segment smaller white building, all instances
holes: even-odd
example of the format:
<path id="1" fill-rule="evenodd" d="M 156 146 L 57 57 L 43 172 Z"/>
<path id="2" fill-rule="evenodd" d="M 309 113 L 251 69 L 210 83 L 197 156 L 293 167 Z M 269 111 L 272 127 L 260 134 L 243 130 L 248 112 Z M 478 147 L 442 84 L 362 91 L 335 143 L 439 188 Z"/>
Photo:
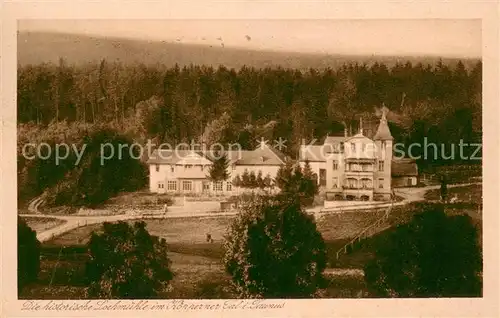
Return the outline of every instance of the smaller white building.
<path id="1" fill-rule="evenodd" d="M 228 171 L 229 177 L 226 181 L 212 182 L 208 180 L 209 171 L 213 163 L 216 159 L 214 153 L 209 151 L 193 150 L 169 150 L 167 149 L 155 150 L 148 161 L 149 169 L 149 183 L 150 191 L 156 193 L 224 193 L 228 194 L 237 193 L 239 189 L 237 189 L 233 186 L 232 181 L 237 175 L 241 176 L 245 171 L 254 172 L 257 176 L 260 172 L 263 177 L 269 176 L 274 179 L 281 166 L 285 164 L 286 158 L 281 152 L 263 143 L 254 150 L 234 150 L 225 152 L 229 162 Z"/>

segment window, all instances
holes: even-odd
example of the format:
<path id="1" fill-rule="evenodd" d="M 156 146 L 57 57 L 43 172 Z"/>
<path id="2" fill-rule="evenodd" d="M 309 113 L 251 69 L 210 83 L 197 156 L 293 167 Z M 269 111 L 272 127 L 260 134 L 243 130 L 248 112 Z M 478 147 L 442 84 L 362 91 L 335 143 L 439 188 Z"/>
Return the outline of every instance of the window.
<path id="1" fill-rule="evenodd" d="M 157 173 L 158 172 L 160 171 L 160 167 L 157 163 L 155 167 Z"/>
<path id="2" fill-rule="evenodd" d="M 170 166 L 171 171 L 173 174 L 174 170 L 174 166 Z"/>
<path id="3" fill-rule="evenodd" d="M 182 187 L 183 191 L 192 191 L 192 181 L 183 181 L 182 183 Z"/>
<path id="4" fill-rule="evenodd" d="M 338 161 L 337 160 L 333 160 L 333 170 L 338 170 Z"/>
<path id="5" fill-rule="evenodd" d="M 191 169 L 192 167 L 192 165 L 185 165 L 186 170 L 187 169 Z"/>
<path id="6" fill-rule="evenodd" d="M 203 165 L 201 165 L 199 166 L 201 171 L 203 171 L 203 167 L 204 169 Z"/>
<path id="7" fill-rule="evenodd" d="M 379 188 L 384 188 L 383 183 L 384 183 L 384 179 L 382 178 L 380 179 L 379 180 Z"/>
<path id="8" fill-rule="evenodd" d="M 203 191 L 205 192 L 210 190 L 210 182 L 206 181 L 204 181 L 203 184 Z"/>
<path id="9" fill-rule="evenodd" d="M 364 178 L 361 180 L 362 184 L 362 188 L 365 189 L 371 189 L 372 187 L 372 182 L 371 180 L 367 178 Z"/>
<path id="10" fill-rule="evenodd" d="M 164 183 L 163 182 L 159 182 L 158 185 L 158 189 L 164 189 Z"/>
<path id="11" fill-rule="evenodd" d="M 366 171 L 364 172 L 369 171 L 370 171 L 370 165 L 366 164 L 363 164 L 362 167 L 362 171 Z"/>
<path id="12" fill-rule="evenodd" d="M 233 171 L 236 170 L 236 165 L 234 164 L 232 164 L 232 169 Z"/>
<path id="13" fill-rule="evenodd" d="M 337 188 L 338 186 L 338 178 L 336 177 L 333 178 L 332 186 L 333 188 Z"/>
<path id="14" fill-rule="evenodd" d="M 325 186 L 326 184 L 326 169 L 321 169 L 320 168 L 319 173 L 320 186 Z"/>
<path id="15" fill-rule="evenodd" d="M 223 182 L 221 181 L 217 181 L 213 183 L 213 190 L 216 191 L 223 191 Z"/>
<path id="16" fill-rule="evenodd" d="M 380 171 L 384 171 L 384 161 L 379 161 L 378 164 L 378 170 Z"/>
<path id="17" fill-rule="evenodd" d="M 176 191 L 177 189 L 177 182 L 175 181 L 168 181 L 167 184 L 167 190 L 172 191 Z"/>
<path id="18" fill-rule="evenodd" d="M 347 184 L 349 189 L 350 188 L 352 189 L 357 187 L 357 180 L 352 178 L 348 178 L 350 179 L 347 179 Z"/>
<path id="19" fill-rule="evenodd" d="M 361 171 L 361 165 L 359 164 L 351 164 L 350 169 L 350 171 Z"/>
<path id="20" fill-rule="evenodd" d="M 232 191 L 232 183 L 231 182 L 227 182 L 226 186 L 226 190 L 228 191 Z"/>
<path id="21" fill-rule="evenodd" d="M 355 153 L 356 149 L 356 147 L 355 143 L 351 143 L 351 149 L 352 153 Z"/>
<path id="22" fill-rule="evenodd" d="M 385 149 L 386 145 L 386 142 L 385 141 L 381 141 L 381 149 Z"/>

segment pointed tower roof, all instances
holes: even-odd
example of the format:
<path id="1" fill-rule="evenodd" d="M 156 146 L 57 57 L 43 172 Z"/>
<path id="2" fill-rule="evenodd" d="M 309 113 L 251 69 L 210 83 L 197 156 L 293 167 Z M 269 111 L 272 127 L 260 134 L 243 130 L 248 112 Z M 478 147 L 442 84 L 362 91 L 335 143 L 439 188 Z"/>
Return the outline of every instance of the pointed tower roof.
<path id="1" fill-rule="evenodd" d="M 389 110 L 384 106 L 382 110 L 382 114 L 378 128 L 376 133 L 373 138 L 375 140 L 393 140 L 387 121 L 386 114 Z"/>

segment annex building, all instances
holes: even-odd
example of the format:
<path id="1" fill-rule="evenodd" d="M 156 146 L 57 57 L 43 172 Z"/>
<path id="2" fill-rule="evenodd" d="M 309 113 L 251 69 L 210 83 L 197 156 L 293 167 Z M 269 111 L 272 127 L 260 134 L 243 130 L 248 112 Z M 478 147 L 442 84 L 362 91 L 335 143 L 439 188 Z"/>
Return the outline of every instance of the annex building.
<path id="1" fill-rule="evenodd" d="M 286 159 L 285 155 L 273 147 L 262 142 L 255 150 L 230 150 L 224 151 L 229 162 L 228 172 L 229 178 L 225 181 L 212 182 L 207 179 L 211 166 L 215 160 L 215 155 L 212 151 L 182 150 L 155 150 L 152 154 L 148 161 L 149 167 L 149 186 L 151 192 L 160 193 L 201 193 L 230 194 L 237 193 L 238 189 L 233 186 L 232 181 L 237 175 L 241 176 L 246 171 L 274 178 L 281 166 L 285 164 Z"/>

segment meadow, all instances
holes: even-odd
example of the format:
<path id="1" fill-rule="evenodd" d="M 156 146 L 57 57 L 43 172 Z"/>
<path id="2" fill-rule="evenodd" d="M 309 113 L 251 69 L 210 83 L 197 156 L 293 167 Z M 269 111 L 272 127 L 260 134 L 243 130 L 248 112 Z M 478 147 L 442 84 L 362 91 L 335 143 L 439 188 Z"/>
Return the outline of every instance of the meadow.
<path id="1" fill-rule="evenodd" d="M 168 252 L 174 276 L 169 288 L 160 293 L 159 298 L 193 299 L 210 298 L 233 298 L 237 297 L 231 284 L 231 278 L 225 271 L 222 259 L 224 255 L 223 245 L 224 237 L 233 218 L 218 216 L 162 219 L 144 219 L 147 228 L 150 233 L 166 239 L 168 244 Z M 42 244 L 41 269 L 39 281 L 23 290 L 20 297 L 27 299 L 33 298 L 70 299 L 85 298 L 85 264 L 88 258 L 85 245 L 88 241 L 93 231 L 99 231 L 102 225 L 96 224 L 75 229 Z M 355 235 L 382 215 L 383 211 L 361 211 L 339 214 L 330 214 L 322 217 L 316 221 L 318 229 L 322 234 L 326 244 L 328 263 L 327 267 L 331 269 L 363 269 L 364 265 L 373 257 L 375 242 L 397 225 L 408 222 L 414 214 L 420 210 L 421 203 L 395 207 L 386 223 L 380 228 L 380 232 L 356 245 L 351 251 L 337 259 L 336 252 Z M 345 298 L 370 297 L 362 276 L 337 275 L 328 277 L 328 286 L 318 294 L 318 297 L 333 298 Z M 467 213 L 476 217 L 477 226 L 481 227 L 481 220 L 474 207 L 463 206 L 446 209 L 450 213 Z M 213 241 L 206 241 L 209 233 Z"/>

